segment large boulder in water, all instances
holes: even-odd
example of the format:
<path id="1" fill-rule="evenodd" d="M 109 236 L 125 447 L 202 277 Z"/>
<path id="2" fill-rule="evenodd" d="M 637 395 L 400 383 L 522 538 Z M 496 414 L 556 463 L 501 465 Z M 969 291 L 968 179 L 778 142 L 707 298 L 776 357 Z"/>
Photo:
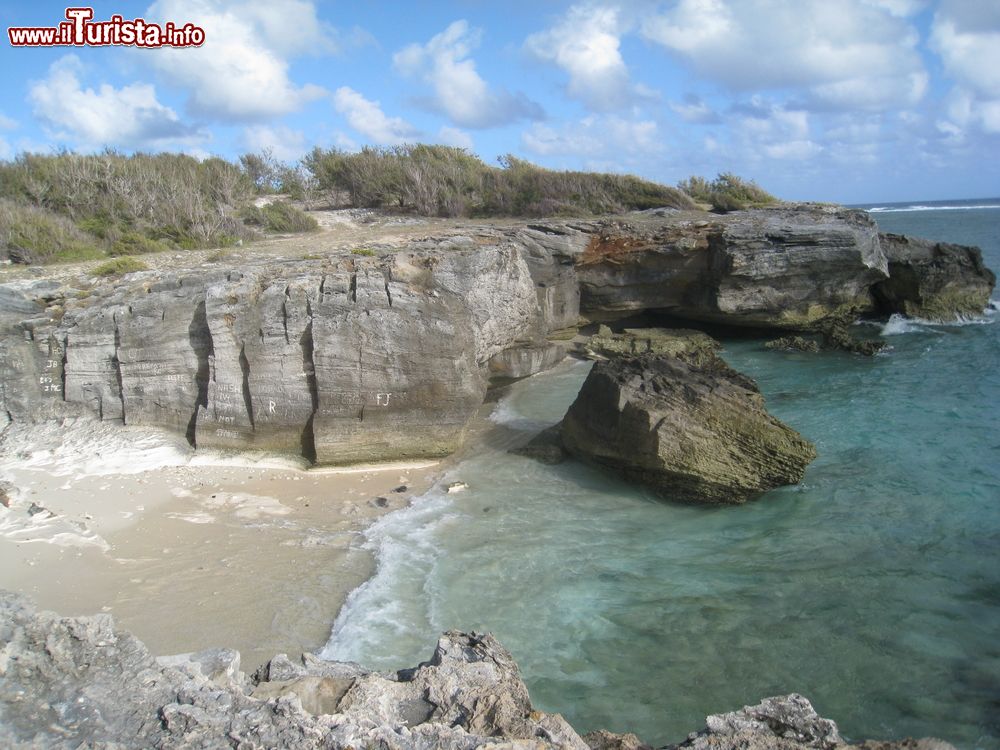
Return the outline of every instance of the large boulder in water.
<path id="1" fill-rule="evenodd" d="M 735 371 L 720 359 L 704 365 L 669 356 L 645 355 L 596 363 L 563 421 L 561 439 L 564 449 L 580 459 L 612 469 L 670 499 L 689 502 L 739 504 L 771 488 L 799 482 L 816 453 L 814 445 L 766 411 L 763 398 L 752 380 Z"/>
<path id="2" fill-rule="evenodd" d="M 887 313 L 902 313 L 908 316 L 934 320 L 950 321 L 960 316 L 979 316 L 987 306 L 996 281 L 995 274 L 984 265 L 980 248 L 958 245 L 892 234 L 882 234 L 881 243 L 889 261 L 889 278 L 875 285 L 873 291 L 883 311 Z"/>

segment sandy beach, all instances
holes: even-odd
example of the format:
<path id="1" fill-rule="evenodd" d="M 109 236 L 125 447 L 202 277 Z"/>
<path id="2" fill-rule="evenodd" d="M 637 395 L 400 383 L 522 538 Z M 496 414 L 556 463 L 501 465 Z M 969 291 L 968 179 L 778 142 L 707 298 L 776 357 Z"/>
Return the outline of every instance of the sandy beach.
<path id="1" fill-rule="evenodd" d="M 68 615 L 108 612 L 160 655 L 226 645 L 242 652 L 244 669 L 252 669 L 278 652 L 296 655 L 322 647 L 345 596 L 371 574 L 374 560 L 361 546 L 363 529 L 376 517 L 400 507 L 430 486 L 437 471 L 432 463 L 308 470 L 296 461 L 277 457 L 194 452 L 175 437 L 154 431 L 86 423 L 54 428 L 9 428 L 0 442 L 0 478 L 13 488 L 9 509 L 0 505 L 0 587 L 30 595 L 38 605 Z"/>

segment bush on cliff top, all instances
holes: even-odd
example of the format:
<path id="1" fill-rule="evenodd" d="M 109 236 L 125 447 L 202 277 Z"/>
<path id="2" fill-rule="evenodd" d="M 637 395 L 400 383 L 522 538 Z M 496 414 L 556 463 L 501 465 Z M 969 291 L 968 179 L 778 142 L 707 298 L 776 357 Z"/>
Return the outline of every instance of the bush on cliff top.
<path id="1" fill-rule="evenodd" d="M 11 161 L 0 161 L 0 252 L 18 262 L 41 263 L 86 259 L 103 255 L 135 255 L 165 250 L 231 246 L 262 231 L 305 232 L 319 228 L 313 219 L 284 199 L 259 207 L 253 204 L 256 195 L 281 195 L 296 199 L 320 195 L 337 206 L 396 208 L 429 216 L 572 216 L 615 213 L 661 207 L 693 209 L 700 200 L 721 211 L 774 202 L 774 198 L 753 183 L 725 173 L 710 182 L 694 176 L 675 188 L 627 175 L 546 169 L 509 155 L 501 157 L 499 166 L 491 166 L 463 148 L 418 144 L 387 148 L 367 147 L 356 153 L 316 148 L 296 166 L 283 165 L 268 151 L 240 156 L 238 165 L 219 158 L 200 160 L 181 154 L 121 154 L 111 151 L 90 156 L 65 152 L 51 155 L 23 154 Z"/>
<path id="2" fill-rule="evenodd" d="M 680 190 L 627 175 L 548 170 L 509 155 L 500 159 L 500 167 L 489 166 L 465 149 L 417 144 L 387 148 L 367 147 L 356 153 L 315 148 L 302 162 L 320 190 L 325 191 L 334 204 L 368 208 L 395 207 L 430 216 L 539 216 L 613 213 L 658 207 L 694 208 L 692 200 Z"/>
<path id="3" fill-rule="evenodd" d="M 263 228 L 270 231 L 282 233 L 291 233 L 310 232 L 318 230 L 318 224 L 315 219 L 286 201 L 278 200 L 261 206 L 251 205 L 240 214 L 246 224 Z"/>
<path id="4" fill-rule="evenodd" d="M 22 262 L 39 263 L 73 260 L 89 257 L 155 252 L 166 249 L 188 249 L 229 245 L 259 233 L 241 219 L 241 211 L 251 205 L 257 190 L 251 175 L 239 166 L 219 158 L 200 160 L 182 154 L 136 154 L 127 156 L 111 151 L 90 156 L 65 152 L 51 155 L 23 154 L 12 161 L 0 161 L 0 197 L 5 203 L 0 221 L 0 249 L 9 248 L 7 255 Z M 270 227 L 281 219 L 282 231 L 307 231 L 315 223 L 290 206 L 273 209 L 261 226 Z"/>
<path id="5" fill-rule="evenodd" d="M 714 211 L 722 213 L 776 203 L 778 199 L 758 186 L 755 182 L 743 179 L 731 173 L 721 173 L 711 182 L 699 176 L 693 176 L 678 183 L 678 188 L 697 202 L 710 205 Z"/>
<path id="6" fill-rule="evenodd" d="M 70 219 L 41 208 L 22 204 L 0 197 L 0 253 L 16 262 L 32 264 L 51 262 L 55 260 L 83 260 L 100 257 L 104 254 L 100 240 L 79 229 Z"/>

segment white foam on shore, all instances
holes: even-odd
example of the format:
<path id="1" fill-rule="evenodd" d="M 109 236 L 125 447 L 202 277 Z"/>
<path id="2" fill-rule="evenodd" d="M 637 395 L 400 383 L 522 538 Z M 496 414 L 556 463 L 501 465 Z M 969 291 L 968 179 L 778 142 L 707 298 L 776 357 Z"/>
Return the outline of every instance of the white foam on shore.
<path id="1" fill-rule="evenodd" d="M 987 307 L 982 316 L 976 317 L 957 316 L 953 321 L 937 321 L 918 318 L 911 318 L 899 313 L 891 315 L 887 322 L 882 326 L 880 333 L 884 336 L 890 336 L 911 333 L 933 333 L 938 328 L 961 327 L 975 325 L 988 325 L 996 322 L 995 311 Z"/>
<path id="2" fill-rule="evenodd" d="M 362 548 L 372 553 L 376 562 L 376 570 L 373 576 L 351 592 L 333 624 L 328 642 L 319 653 L 321 659 L 354 661 L 376 646 L 388 625 L 397 639 L 421 638 L 430 623 L 433 627 L 433 592 L 425 591 L 426 596 L 403 599 L 397 593 L 402 577 L 413 587 L 424 587 L 433 577 L 433 568 L 444 551 L 436 542 L 441 526 L 458 518 L 450 509 L 454 501 L 442 489 L 450 480 L 446 475 L 437 487 L 415 500 L 407 507 L 384 516 L 365 530 Z"/>
<path id="3" fill-rule="evenodd" d="M 309 475 L 326 475 L 368 473 L 387 471 L 401 471 L 418 470 L 435 467 L 441 462 L 437 460 L 426 460 L 422 461 L 409 461 L 359 464 L 340 466 L 324 466 L 309 469 Z"/>
<path id="4" fill-rule="evenodd" d="M 238 493 L 218 492 L 203 500 L 199 503 L 210 510 L 232 510 L 237 518 L 254 520 L 269 517 L 288 515 L 293 510 L 275 498 L 266 496 Z"/>
<path id="5" fill-rule="evenodd" d="M 199 525 L 215 523 L 216 517 L 206 512 L 193 512 L 191 513 L 166 513 L 167 517 Z"/>
<path id="6" fill-rule="evenodd" d="M 61 423 L 51 422 L 36 424 L 13 423 L 5 432 L 0 450 L 0 469 L 38 470 L 57 476 L 100 476 L 118 474 L 135 474 L 162 467 L 187 465 L 193 452 L 183 439 L 161 430 L 124 427 L 120 425 L 82 420 L 67 420 Z"/>
<path id="7" fill-rule="evenodd" d="M 915 204 L 914 205 L 894 207 L 895 206 L 882 206 L 865 209 L 870 213 L 922 212 L 928 211 L 959 210 L 975 210 L 1000 209 L 1000 204 L 958 205 L 938 206 Z"/>
<path id="8" fill-rule="evenodd" d="M 514 429 L 522 431 L 539 431 L 553 425 L 557 420 L 544 420 L 529 416 L 518 410 L 515 406 L 515 394 L 511 392 L 499 399 L 488 417 L 491 422 Z M 588 360 L 568 358 L 557 367 L 564 372 L 571 372 L 579 368 L 590 368 L 594 363 Z M 532 376 L 530 378 L 552 376 L 556 371 L 556 367 L 547 371 Z"/>
<path id="9" fill-rule="evenodd" d="M 16 544 L 29 543 L 46 543 L 62 547 L 95 547 L 104 552 L 110 551 L 110 545 L 100 536 L 80 522 L 44 510 L 30 515 L 25 503 L 12 503 L 10 508 L 0 507 L 0 538 L 4 538 Z"/>
<path id="10" fill-rule="evenodd" d="M 60 422 L 47 422 L 36 424 L 15 423 L 8 426 L 0 443 L 0 474 L 5 468 L 44 471 L 55 476 L 87 476 L 132 475 L 163 468 L 190 466 L 264 469 L 299 472 L 314 471 L 322 473 L 374 471 L 381 469 L 420 468 L 434 464 L 427 462 L 362 466 L 313 470 L 305 458 L 255 451 L 225 451 L 213 449 L 193 449 L 183 437 L 159 428 L 130 426 L 84 419 L 71 419 Z"/>

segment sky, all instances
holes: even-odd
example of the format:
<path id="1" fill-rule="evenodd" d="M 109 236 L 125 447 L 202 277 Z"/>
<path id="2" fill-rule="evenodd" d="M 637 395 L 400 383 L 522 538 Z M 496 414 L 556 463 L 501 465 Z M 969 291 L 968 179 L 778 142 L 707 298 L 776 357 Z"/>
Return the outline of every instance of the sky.
<path id="1" fill-rule="evenodd" d="M 120 17 L 203 27 L 206 41 L 198 48 L 73 47 L 14 48 L 5 36 L 8 26 L 54 26 L 66 20 L 65 3 L 0 1 L 0 72 L 0 160 L 28 151 L 173 151 L 230 158 L 266 149 L 292 163 L 316 146 L 357 151 L 361 146 L 430 142 L 468 148 L 490 164 L 506 153 L 552 168 L 628 172 L 671 185 L 690 176 L 735 172 L 788 199 L 864 203 L 1000 196 L 1000 2 L 993 0 L 632 0 L 628 2 L 536 0 L 420 2 L 170 0 L 95 2 L 94 21 Z"/>

